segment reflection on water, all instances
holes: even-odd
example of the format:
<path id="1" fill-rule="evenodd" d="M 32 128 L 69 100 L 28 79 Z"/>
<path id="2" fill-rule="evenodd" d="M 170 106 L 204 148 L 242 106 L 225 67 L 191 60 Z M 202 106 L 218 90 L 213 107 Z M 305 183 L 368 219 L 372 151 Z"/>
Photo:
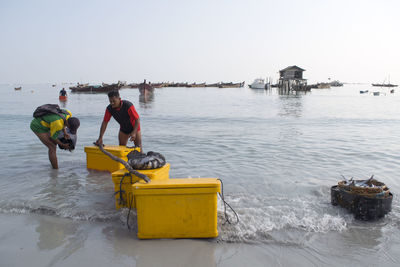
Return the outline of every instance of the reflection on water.
<path id="1" fill-rule="evenodd" d="M 302 97 L 299 93 L 299 95 L 295 94 L 297 95 L 281 95 L 279 96 L 280 104 L 280 108 L 278 114 L 279 116 L 286 117 L 293 117 L 297 118 L 302 116 L 302 112 L 303 106 L 302 101 Z"/>
<path id="2" fill-rule="evenodd" d="M 49 216 L 37 216 L 38 226 L 36 227 L 36 231 L 39 235 L 37 245 L 40 250 L 51 250 L 64 245 L 67 241 L 71 241 L 67 237 L 75 234 L 80 224 L 73 222 L 67 224 L 63 221 L 61 221 L 56 218 Z"/>
<path id="3" fill-rule="evenodd" d="M 102 232 L 111 246 L 112 245 L 117 257 L 125 256 L 132 257 L 136 260 L 135 266 L 193 266 L 216 266 L 215 252 L 217 247 L 216 243 L 212 243 L 205 240 L 148 240 L 137 242 L 136 233 L 130 232 L 128 235 L 125 229 L 110 227 L 104 227 Z"/>
<path id="4" fill-rule="evenodd" d="M 62 108 L 66 108 L 67 104 L 68 101 L 59 101 L 60 103 L 60 107 Z"/>
<path id="5" fill-rule="evenodd" d="M 299 91 L 289 90 L 285 90 L 281 88 L 277 88 L 277 91 L 279 95 L 306 95 L 306 94 L 311 92 L 309 91 Z"/>
<path id="6" fill-rule="evenodd" d="M 146 108 L 151 107 L 151 104 L 154 100 L 154 93 L 152 92 L 147 92 L 147 91 L 144 93 L 139 95 L 139 103 L 141 103 L 141 107 Z"/>

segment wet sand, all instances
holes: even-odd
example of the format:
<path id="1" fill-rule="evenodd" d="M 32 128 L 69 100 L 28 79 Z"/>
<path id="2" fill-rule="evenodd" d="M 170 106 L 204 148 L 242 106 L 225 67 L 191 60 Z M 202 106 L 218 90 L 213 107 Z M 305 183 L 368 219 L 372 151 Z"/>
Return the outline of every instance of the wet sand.
<path id="1" fill-rule="evenodd" d="M 364 265 L 375 266 L 383 264 L 387 266 L 396 266 L 397 260 L 389 255 L 397 255 L 398 245 L 379 253 L 359 250 L 355 247 L 333 252 L 328 250 L 316 253 L 317 247 L 323 243 L 326 248 L 341 240 L 335 240 L 328 234 L 314 238 L 310 238 L 309 243 L 301 247 L 288 244 L 253 244 L 216 242 L 216 240 L 194 240 L 190 239 L 170 240 L 138 240 L 135 232 L 129 232 L 123 225 L 117 226 L 113 223 L 77 221 L 44 215 L 28 214 L 0 214 L 0 252 L 1 266 L 148 266 L 240 266 L 359 266 Z M 365 253 L 363 262 L 357 261 L 352 261 L 346 253 L 355 253 L 358 257 Z"/>
<path id="2" fill-rule="evenodd" d="M 310 264 L 309 259 L 298 257 L 299 252 L 294 248 L 287 247 L 283 249 L 273 245 L 267 250 L 257 245 L 243 244 L 218 243 L 214 240 L 192 240 L 188 239 L 174 240 L 138 240 L 135 232 L 130 232 L 123 226 L 119 227 L 106 223 L 74 221 L 66 219 L 43 215 L 22 215 L 0 214 L 0 257 L 2 266 L 176 266 L 274 266 L 283 265 L 288 266 L 301 265 L 306 266 Z M 295 257 L 287 257 L 288 254 Z"/>

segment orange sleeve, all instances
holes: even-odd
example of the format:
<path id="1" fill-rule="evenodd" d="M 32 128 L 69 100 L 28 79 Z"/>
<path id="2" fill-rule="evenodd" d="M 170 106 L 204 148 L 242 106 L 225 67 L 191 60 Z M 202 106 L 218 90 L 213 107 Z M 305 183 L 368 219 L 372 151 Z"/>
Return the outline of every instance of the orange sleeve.
<path id="1" fill-rule="evenodd" d="M 137 119 L 139 119 L 139 116 L 133 105 L 128 109 L 129 118 L 130 116 L 130 121 L 133 127 L 134 127 Z M 138 128 L 138 132 L 140 129 L 140 125 L 139 123 L 137 130 Z"/>
<path id="2" fill-rule="evenodd" d="M 107 108 L 106 109 L 105 114 L 103 120 L 103 121 L 108 122 L 109 122 L 111 117 L 111 113 L 109 112 Z"/>

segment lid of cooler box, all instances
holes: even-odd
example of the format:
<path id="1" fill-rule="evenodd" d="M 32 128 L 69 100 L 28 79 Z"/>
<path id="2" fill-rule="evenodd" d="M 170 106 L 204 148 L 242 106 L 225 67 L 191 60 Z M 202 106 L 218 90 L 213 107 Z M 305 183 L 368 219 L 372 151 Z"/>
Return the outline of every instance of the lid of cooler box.
<path id="1" fill-rule="evenodd" d="M 191 188 L 220 188 L 220 181 L 216 178 L 172 178 L 167 180 L 152 180 L 148 183 L 143 182 L 145 181 L 140 181 L 132 185 L 136 189 L 168 189 Z"/>
<path id="2" fill-rule="evenodd" d="M 129 148 L 131 147 L 112 145 L 104 145 L 104 149 L 109 152 L 113 154 L 119 154 L 126 155 L 130 152 L 136 148 L 133 147 Z M 102 153 L 98 146 L 86 146 L 84 149 L 86 153 Z"/>

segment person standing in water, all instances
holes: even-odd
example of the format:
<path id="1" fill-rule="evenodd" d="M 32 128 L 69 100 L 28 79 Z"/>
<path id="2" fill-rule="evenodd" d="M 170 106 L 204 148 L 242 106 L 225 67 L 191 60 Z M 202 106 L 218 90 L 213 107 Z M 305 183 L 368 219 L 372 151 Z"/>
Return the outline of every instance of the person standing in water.
<path id="1" fill-rule="evenodd" d="M 58 137 L 62 135 L 66 139 L 71 139 L 70 134 L 75 135 L 77 134 L 77 130 L 80 126 L 80 122 L 78 118 L 72 116 L 71 111 L 65 110 L 66 114 L 65 119 L 59 115 L 55 114 L 49 114 L 33 119 L 30 125 L 31 129 L 39 139 L 48 149 L 48 156 L 53 169 L 58 169 L 58 162 L 56 152 L 57 144 L 60 148 L 69 150 L 71 149 L 70 144 L 64 143 Z M 74 137 L 75 143 L 76 141 L 76 137 Z"/>
<path id="2" fill-rule="evenodd" d="M 61 91 L 60 89 L 59 95 L 62 96 L 66 96 L 67 94 L 67 92 L 63 87 Z"/>
<path id="3" fill-rule="evenodd" d="M 103 120 L 102 124 L 101 124 L 99 137 L 96 142 L 96 145 L 100 145 L 103 144 L 103 136 L 106 130 L 109 120 L 110 122 L 111 115 L 120 125 L 120 129 L 118 137 L 119 139 L 119 145 L 126 146 L 128 140 L 133 141 L 136 147 L 139 147 L 141 152 L 143 153 L 141 132 L 140 129 L 140 121 L 139 116 L 133 104 L 126 100 L 121 100 L 120 96 L 118 91 L 112 91 L 108 93 L 110 105 L 107 106 Z"/>

